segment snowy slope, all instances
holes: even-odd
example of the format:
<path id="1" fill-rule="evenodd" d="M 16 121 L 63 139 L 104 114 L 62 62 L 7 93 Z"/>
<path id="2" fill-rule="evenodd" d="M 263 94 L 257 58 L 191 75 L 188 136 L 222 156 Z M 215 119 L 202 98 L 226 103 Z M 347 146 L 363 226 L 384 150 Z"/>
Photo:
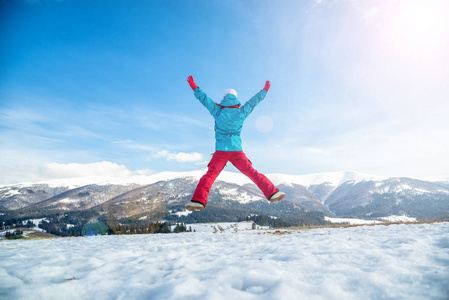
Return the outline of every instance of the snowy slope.
<path id="1" fill-rule="evenodd" d="M 48 240 L 14 241 L 0 242 L 0 299 L 206 299 L 433 299 L 449 299 L 449 223 L 427 224 L 359 227 L 342 229 L 320 229 L 284 232 L 254 230 L 171 234 L 123 236 L 103 236 L 84 238 L 64 238 Z"/>
<path id="2" fill-rule="evenodd" d="M 293 183 L 302 185 L 307 188 L 313 185 L 317 185 L 327 183 L 335 187 L 349 181 L 355 184 L 362 181 L 373 180 L 383 180 L 387 178 L 382 177 L 369 175 L 356 172 L 352 171 L 346 171 L 344 172 L 339 172 L 321 173 L 305 175 L 297 175 L 275 174 L 270 174 L 269 176 L 277 186 L 281 184 L 287 185 L 291 185 Z"/>

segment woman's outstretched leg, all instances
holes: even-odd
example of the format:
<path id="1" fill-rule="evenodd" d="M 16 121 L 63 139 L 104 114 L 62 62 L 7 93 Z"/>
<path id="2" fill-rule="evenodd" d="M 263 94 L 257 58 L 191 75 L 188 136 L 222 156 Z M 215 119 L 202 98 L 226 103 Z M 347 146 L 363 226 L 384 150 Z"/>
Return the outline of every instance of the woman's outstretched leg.
<path id="1" fill-rule="evenodd" d="M 273 183 L 264 175 L 260 173 L 252 167 L 252 163 L 250 161 L 246 156 L 243 151 L 236 151 L 230 160 L 233 165 L 254 182 L 263 193 L 266 198 L 268 199 L 280 190 L 275 187 Z"/>
<path id="2" fill-rule="evenodd" d="M 211 187 L 215 181 L 218 176 L 225 166 L 228 160 L 228 152 L 216 151 L 213 155 L 211 160 L 208 166 L 208 170 L 205 175 L 203 175 L 198 184 L 195 191 L 191 201 L 194 202 L 200 203 L 206 206 L 209 193 Z"/>

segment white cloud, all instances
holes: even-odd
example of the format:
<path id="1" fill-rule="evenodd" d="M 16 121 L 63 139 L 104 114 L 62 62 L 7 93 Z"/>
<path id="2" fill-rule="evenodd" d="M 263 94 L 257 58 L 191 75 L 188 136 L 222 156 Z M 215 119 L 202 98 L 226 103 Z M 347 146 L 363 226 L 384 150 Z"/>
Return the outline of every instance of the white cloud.
<path id="1" fill-rule="evenodd" d="M 132 140 L 126 139 L 128 140 L 122 140 L 114 141 L 111 143 L 116 144 L 129 144 L 133 142 Z"/>
<path id="2" fill-rule="evenodd" d="M 182 152 L 172 153 L 168 151 L 164 150 L 158 152 L 154 154 L 153 155 L 154 158 L 164 158 L 169 161 L 175 160 L 174 161 L 185 163 L 183 162 L 199 162 L 204 160 L 203 154 L 195 152 L 189 153 Z"/>
<path id="3" fill-rule="evenodd" d="M 44 170 L 45 173 L 52 177 L 61 178 L 67 178 L 87 176 L 104 176 L 125 177 L 129 176 L 133 173 L 123 165 L 118 165 L 118 164 L 106 161 L 101 162 L 84 164 L 76 163 L 62 164 L 58 163 L 51 163 L 47 165 Z"/>
<path id="4" fill-rule="evenodd" d="M 159 148 L 149 145 L 135 143 L 130 140 L 126 140 L 122 141 L 114 141 L 113 144 L 118 144 L 126 149 L 142 151 L 150 152 L 150 158 L 157 159 L 164 159 L 168 161 L 174 161 L 182 163 L 189 163 L 193 162 L 198 165 L 202 165 L 206 164 L 206 163 L 202 154 L 197 152 L 188 153 L 184 152 L 171 152 L 167 150 L 161 150 Z"/>
<path id="5" fill-rule="evenodd" d="M 101 161 L 103 162 L 88 163 L 84 164 L 78 163 L 69 163 L 65 164 L 59 163 L 51 163 L 40 166 L 0 166 L 0 184 L 4 185 L 25 182 L 33 182 L 53 179 L 72 178 L 90 176 L 94 176 L 117 177 L 124 178 L 136 175 L 150 175 L 157 172 L 150 170 L 141 170 L 131 171 L 126 166 L 107 161 Z"/>

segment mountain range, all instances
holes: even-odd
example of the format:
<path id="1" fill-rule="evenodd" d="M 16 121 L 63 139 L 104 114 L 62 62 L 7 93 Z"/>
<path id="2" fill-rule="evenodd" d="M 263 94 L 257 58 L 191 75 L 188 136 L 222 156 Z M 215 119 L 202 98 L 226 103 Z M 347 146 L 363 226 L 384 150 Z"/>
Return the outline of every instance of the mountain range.
<path id="1" fill-rule="evenodd" d="M 395 215 L 405 215 L 419 219 L 449 219 L 449 181 L 432 181 L 401 177 L 377 177 L 351 171 L 305 175 L 295 175 L 275 174 L 267 175 L 279 189 L 287 193 L 283 203 L 270 204 L 254 184 L 243 174 L 223 171 L 211 189 L 208 206 L 210 213 L 218 209 L 217 214 L 226 209 L 238 210 L 247 213 L 265 214 L 278 217 L 287 213 L 291 215 L 317 212 L 328 216 L 374 218 Z M 148 176 L 139 176 L 124 178 L 87 177 L 0 186 L 0 212 L 4 213 L 15 210 L 52 209 L 65 211 L 84 210 L 95 210 L 105 212 L 117 218 L 128 218 L 132 217 L 145 218 L 156 214 L 169 216 L 188 217 L 183 208 L 184 203 L 190 200 L 199 178 L 206 172 L 202 169 L 190 172 L 163 172 Z"/>

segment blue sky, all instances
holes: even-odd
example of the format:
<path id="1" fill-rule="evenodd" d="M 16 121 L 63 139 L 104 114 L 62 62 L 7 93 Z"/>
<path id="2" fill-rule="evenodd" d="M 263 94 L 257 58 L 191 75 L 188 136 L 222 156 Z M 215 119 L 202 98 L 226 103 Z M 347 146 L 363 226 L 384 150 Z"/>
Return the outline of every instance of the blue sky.
<path id="1" fill-rule="evenodd" d="M 47 1 L 0 1 L 0 184 L 68 176 L 149 174 L 161 171 L 184 171 L 205 168 L 214 150 L 213 118 L 195 98 L 186 81 L 187 75 L 192 75 L 197 83 L 212 99 L 219 102 L 225 89 L 234 87 L 241 102 L 247 101 L 270 79 L 272 86 L 267 96 L 246 121 L 242 134 L 244 150 L 258 170 L 265 173 L 302 174 L 351 170 L 378 175 L 422 177 L 437 176 L 448 177 L 449 116 L 449 3 L 443 0 L 419 1 L 373 1 L 326 0 L 292 1 L 188 1 L 51 0 Z M 236 171 L 231 165 L 227 170 Z"/>

